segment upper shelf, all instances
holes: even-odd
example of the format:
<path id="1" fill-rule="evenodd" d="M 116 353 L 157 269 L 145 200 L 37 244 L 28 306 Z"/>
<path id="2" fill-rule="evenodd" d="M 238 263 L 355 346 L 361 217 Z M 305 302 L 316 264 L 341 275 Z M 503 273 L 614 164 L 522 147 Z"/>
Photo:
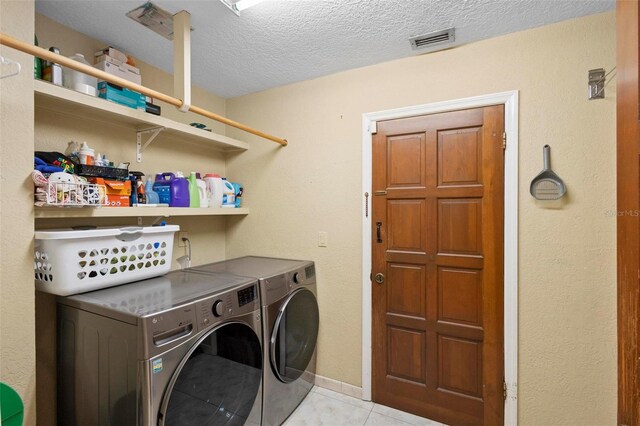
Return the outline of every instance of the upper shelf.
<path id="1" fill-rule="evenodd" d="M 143 130 L 153 127 L 164 127 L 164 132 L 187 141 L 210 145 L 222 151 L 230 151 L 247 150 L 249 147 L 248 143 L 222 135 L 200 129 L 159 116 L 140 111 L 99 98 L 81 93 L 40 80 L 35 79 L 34 83 L 35 105 L 37 107 L 70 113 L 79 116 L 128 125 L 137 130 Z"/>

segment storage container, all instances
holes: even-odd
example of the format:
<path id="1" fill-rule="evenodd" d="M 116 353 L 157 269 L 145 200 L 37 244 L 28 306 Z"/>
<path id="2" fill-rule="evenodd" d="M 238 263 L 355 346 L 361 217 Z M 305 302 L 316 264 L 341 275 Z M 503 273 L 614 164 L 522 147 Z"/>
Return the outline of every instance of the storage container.
<path id="1" fill-rule="evenodd" d="M 176 225 L 148 227 L 107 227 L 88 230 L 58 229 L 35 232 L 34 264 L 36 288 L 40 291 L 66 296 L 145 279 L 165 274 L 170 270 L 172 259 L 174 233 L 181 229 Z"/>
<path id="2" fill-rule="evenodd" d="M 64 86 L 73 90 L 93 96 L 97 96 L 97 79 L 91 76 L 67 67 L 63 67 L 63 80 Z M 92 66 L 86 60 L 82 54 L 77 53 L 69 58 L 88 66 Z"/>
<path id="3" fill-rule="evenodd" d="M 146 97 L 141 94 L 105 81 L 100 81 L 98 84 L 98 96 L 112 102 L 135 109 L 146 111 Z"/>
<path id="4" fill-rule="evenodd" d="M 100 70 L 117 77 L 122 78 L 133 83 L 138 85 L 142 84 L 141 75 L 138 73 L 133 72 L 122 65 L 118 65 L 114 63 L 105 61 L 102 61 L 95 64 L 94 67 Z M 146 98 L 145 101 L 146 104 Z"/>

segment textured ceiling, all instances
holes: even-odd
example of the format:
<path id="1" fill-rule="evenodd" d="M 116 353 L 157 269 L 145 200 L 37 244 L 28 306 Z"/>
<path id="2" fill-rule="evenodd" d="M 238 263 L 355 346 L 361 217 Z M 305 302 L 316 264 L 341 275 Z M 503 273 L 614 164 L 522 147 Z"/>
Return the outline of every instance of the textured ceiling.
<path id="1" fill-rule="evenodd" d="M 217 0 L 182 1 L 178 0 L 156 0 L 156 4 L 172 13 L 187 9 L 192 16 L 192 79 L 194 83 L 226 98 L 233 97 L 349 69 L 414 55 L 408 41 L 410 37 L 454 26 L 456 30 L 456 45 L 614 9 L 615 0 L 297 0 L 268 0 L 242 12 L 239 18 Z M 138 58 L 168 72 L 172 71 L 171 42 L 126 17 L 125 13 L 144 3 L 144 1 L 82 0 L 36 0 L 36 11 L 69 27 L 120 48 Z"/>

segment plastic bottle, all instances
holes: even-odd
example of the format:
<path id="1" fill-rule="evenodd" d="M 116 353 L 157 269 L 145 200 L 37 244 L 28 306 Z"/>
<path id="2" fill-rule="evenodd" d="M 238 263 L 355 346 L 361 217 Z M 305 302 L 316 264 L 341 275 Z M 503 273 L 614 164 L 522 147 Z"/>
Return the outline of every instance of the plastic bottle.
<path id="1" fill-rule="evenodd" d="M 196 172 L 191 172 L 189 179 L 189 198 L 190 200 L 189 207 L 194 208 L 200 208 L 200 198 L 198 190 Z"/>
<path id="2" fill-rule="evenodd" d="M 158 193 L 154 191 L 153 187 L 153 183 L 154 183 L 150 177 L 149 177 L 146 182 L 145 187 L 145 191 L 148 205 L 149 204 L 158 204 L 159 202 L 159 198 Z"/>
<path id="3" fill-rule="evenodd" d="M 176 171 L 175 178 L 171 183 L 171 198 L 170 207 L 190 207 L 189 182 L 180 171 Z"/>
<path id="4" fill-rule="evenodd" d="M 240 209 L 241 205 L 242 198 L 243 193 L 243 189 L 242 184 L 233 182 L 232 184 L 234 188 L 235 194 L 235 207 Z"/>
<path id="5" fill-rule="evenodd" d="M 232 183 L 228 182 L 226 178 L 222 178 L 223 186 L 224 184 L 223 194 L 222 207 L 229 208 L 235 208 L 235 190 Z"/>
<path id="6" fill-rule="evenodd" d="M 64 86 L 73 90 L 93 96 L 97 96 L 97 80 L 96 78 L 80 72 L 71 69 L 63 66 L 63 78 Z M 86 65 L 91 66 L 87 61 L 82 54 L 76 53 L 68 58 Z"/>
<path id="7" fill-rule="evenodd" d="M 171 204 L 171 187 L 172 183 L 175 179 L 175 175 L 172 173 L 158 173 L 155 178 L 155 181 L 153 185 L 153 189 L 158 195 L 159 199 L 159 203 L 166 204 Z"/>
<path id="8" fill-rule="evenodd" d="M 217 174 L 206 174 L 204 179 L 206 186 L 208 200 L 208 204 L 210 208 L 217 208 L 221 207 L 222 203 L 223 191 L 223 187 L 222 178 Z"/>
<path id="9" fill-rule="evenodd" d="M 208 205 L 208 200 L 205 181 L 201 178 L 199 173 L 197 173 L 196 176 L 197 180 L 196 181 L 198 189 L 199 199 L 201 208 L 206 208 L 210 205 Z"/>
<path id="10" fill-rule="evenodd" d="M 37 79 L 42 79 L 42 59 L 39 58 L 34 56 L 34 78 Z M 38 42 L 37 35 L 34 35 L 34 38 L 35 46 L 38 46 Z"/>
<path id="11" fill-rule="evenodd" d="M 94 163 L 94 150 L 88 147 L 86 140 L 84 143 L 83 141 L 80 147 L 79 154 L 80 163 L 84 165 L 93 165 Z"/>
<path id="12" fill-rule="evenodd" d="M 62 68 L 59 64 L 47 61 L 45 61 L 45 65 L 43 69 L 43 79 L 51 82 L 56 85 L 61 86 L 63 85 L 63 79 Z M 60 50 L 53 46 L 48 49 L 53 53 L 60 54 Z"/>

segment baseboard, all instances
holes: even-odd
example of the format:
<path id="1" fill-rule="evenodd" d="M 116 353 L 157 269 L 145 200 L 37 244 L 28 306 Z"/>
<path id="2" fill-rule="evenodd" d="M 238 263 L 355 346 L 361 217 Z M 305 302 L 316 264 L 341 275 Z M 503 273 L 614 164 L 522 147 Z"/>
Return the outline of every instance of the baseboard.
<path id="1" fill-rule="evenodd" d="M 323 388 L 327 389 L 353 397 L 360 399 L 362 399 L 362 388 L 357 386 L 326 377 L 315 375 L 315 385 Z"/>

